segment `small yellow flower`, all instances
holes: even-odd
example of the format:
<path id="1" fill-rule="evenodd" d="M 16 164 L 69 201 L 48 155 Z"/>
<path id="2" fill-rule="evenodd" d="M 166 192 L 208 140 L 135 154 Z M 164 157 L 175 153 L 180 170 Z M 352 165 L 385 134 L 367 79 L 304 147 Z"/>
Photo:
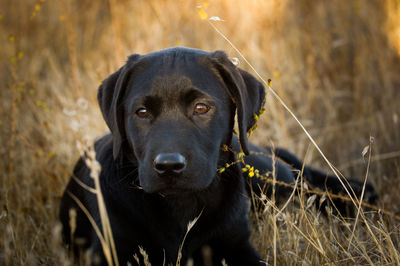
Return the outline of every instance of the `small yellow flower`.
<path id="1" fill-rule="evenodd" d="M 240 159 L 243 158 L 245 154 L 243 153 L 245 152 L 239 152 L 237 156 L 239 160 Z"/>
<path id="2" fill-rule="evenodd" d="M 207 19 L 208 15 L 207 14 L 203 8 L 202 6 L 198 6 L 197 9 L 199 17 L 203 20 Z"/>

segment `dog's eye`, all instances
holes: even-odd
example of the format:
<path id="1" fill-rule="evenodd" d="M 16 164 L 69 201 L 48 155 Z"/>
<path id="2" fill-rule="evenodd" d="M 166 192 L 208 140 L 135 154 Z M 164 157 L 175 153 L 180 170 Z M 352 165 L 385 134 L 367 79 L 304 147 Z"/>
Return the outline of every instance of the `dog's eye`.
<path id="1" fill-rule="evenodd" d="M 140 108 L 136 111 L 136 115 L 141 118 L 144 118 L 145 119 L 150 117 L 150 115 L 146 108 Z"/>
<path id="2" fill-rule="evenodd" d="M 195 115 L 199 115 L 206 114 L 210 109 L 211 108 L 207 105 L 203 103 L 197 103 L 194 108 L 194 113 Z"/>

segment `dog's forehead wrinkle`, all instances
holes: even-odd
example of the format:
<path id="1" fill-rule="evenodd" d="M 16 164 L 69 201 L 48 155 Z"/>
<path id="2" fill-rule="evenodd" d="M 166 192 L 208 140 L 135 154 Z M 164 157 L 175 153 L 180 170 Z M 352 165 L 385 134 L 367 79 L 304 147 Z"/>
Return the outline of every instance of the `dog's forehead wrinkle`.
<path id="1" fill-rule="evenodd" d="M 151 93 L 159 94 L 163 96 L 169 96 L 169 94 L 173 93 L 177 93 L 193 86 L 192 83 L 191 79 L 187 77 L 186 76 L 173 74 L 173 75 L 158 76 L 153 80 L 151 88 Z"/>
<path id="2" fill-rule="evenodd" d="M 218 102 L 218 99 L 216 99 L 206 92 L 195 86 L 192 81 L 189 77 L 185 76 L 169 75 L 171 76 L 164 76 L 155 78 L 152 84 L 149 94 L 154 95 L 163 99 L 162 107 L 163 109 L 170 108 L 174 106 L 177 108 L 181 105 L 189 104 L 196 99 L 212 99 Z"/>

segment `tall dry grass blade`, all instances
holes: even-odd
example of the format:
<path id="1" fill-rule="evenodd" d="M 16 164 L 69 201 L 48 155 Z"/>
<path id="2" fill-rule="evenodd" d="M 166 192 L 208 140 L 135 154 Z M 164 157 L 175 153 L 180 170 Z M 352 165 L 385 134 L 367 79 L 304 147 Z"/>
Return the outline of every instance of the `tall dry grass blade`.
<path id="1" fill-rule="evenodd" d="M 71 192 L 67 191 L 68 194 L 74 201 L 78 206 L 84 213 L 88 219 L 94 230 L 96 234 L 100 241 L 104 254 L 106 258 L 111 256 L 109 249 L 105 248 L 107 247 L 107 245 L 103 236 L 100 229 L 99 228 L 88 210 L 86 208 L 82 202 L 73 194 Z"/>
<path id="2" fill-rule="evenodd" d="M 144 247 L 139 246 L 139 251 L 143 258 L 144 264 L 146 266 L 151 266 L 151 264 L 149 260 L 148 254 L 146 252 L 143 248 Z"/>
<path id="3" fill-rule="evenodd" d="M 320 240 L 320 238 L 314 227 L 307 214 L 307 207 L 304 206 L 304 194 L 305 196 L 304 189 L 305 189 L 304 186 L 307 185 L 304 181 L 303 179 L 303 175 L 301 175 L 301 188 L 299 194 L 300 210 L 302 215 L 309 226 L 310 230 L 311 228 L 312 234 L 313 236 L 316 241 L 316 246 L 318 243 L 319 249 L 324 255 L 326 258 L 326 254 L 324 249 Z M 303 163 L 303 167 L 302 172 L 304 169 L 304 165 Z M 308 190 L 308 187 L 305 188 Z"/>
<path id="4" fill-rule="evenodd" d="M 393 242 L 392 238 L 388 232 L 389 232 L 388 228 L 385 227 L 385 224 L 383 220 L 382 219 L 382 215 L 379 216 L 380 220 L 380 225 L 384 228 L 379 230 L 384 236 L 389 244 L 390 248 L 389 251 L 391 255 L 392 260 L 396 262 L 396 265 L 400 265 L 400 250 L 397 248 L 396 248 L 394 243 Z"/>
<path id="5" fill-rule="evenodd" d="M 278 265 L 277 264 L 277 242 L 276 244 L 277 238 L 277 219 L 276 210 L 277 209 L 273 208 L 273 258 L 274 266 Z M 273 151 L 272 156 L 272 173 L 273 177 L 272 196 L 272 201 L 275 206 L 276 203 L 275 197 L 276 187 L 276 167 L 275 154 Z"/>
<path id="6" fill-rule="evenodd" d="M 80 180 L 76 177 L 73 174 L 72 178 L 74 181 L 78 183 L 78 185 L 79 185 L 86 190 L 94 194 L 98 193 L 97 192 L 96 189 L 93 188 L 87 185 Z"/>
<path id="7" fill-rule="evenodd" d="M 209 20 L 208 22 L 220 36 L 228 42 L 231 46 L 242 58 L 249 66 L 254 72 L 257 76 L 265 85 L 268 89 L 265 98 L 270 91 L 273 95 L 279 102 L 289 113 L 293 117 L 297 123 L 305 133 L 311 142 L 323 158 L 338 179 L 341 184 L 355 206 L 357 206 L 358 200 L 353 198 L 352 194 L 348 190 L 336 171 L 334 167 L 327 158 L 313 138 L 296 116 L 286 104 L 272 88 L 262 77 L 252 65 L 245 57 L 235 45 L 211 22 Z"/>
<path id="8" fill-rule="evenodd" d="M 181 261 L 182 257 L 182 251 L 185 240 L 188 234 L 193 227 L 196 223 L 202 214 L 204 210 L 205 209 L 203 209 L 198 216 L 193 219 L 193 220 L 188 223 L 186 232 L 180 245 L 178 251 L 178 255 L 176 263 L 176 266 L 180 266 Z"/>
<path id="9" fill-rule="evenodd" d="M 324 250 L 318 245 L 308 236 L 293 222 L 288 219 L 286 220 L 285 220 L 291 227 L 295 228 L 298 233 L 309 243 L 327 260 L 330 261 L 330 260 L 327 256 Z M 278 212 L 279 212 L 279 208 L 271 201 L 266 198 L 266 200 L 269 205 L 270 206 Z"/>
<path id="10" fill-rule="evenodd" d="M 119 264 L 115 244 L 109 219 L 108 214 L 102 192 L 101 193 L 101 188 L 99 176 L 101 170 L 101 166 L 98 162 L 95 157 L 95 153 L 94 148 L 87 151 L 87 157 L 85 161 L 90 170 L 90 175 L 94 181 L 96 192 L 96 197 L 98 205 L 102 227 L 104 235 L 105 242 L 107 246 L 111 251 L 112 256 L 108 258 L 108 265 L 114 265 L 118 266 Z"/>
<path id="11" fill-rule="evenodd" d="M 363 186 L 362 192 L 359 203 L 359 206 L 357 206 L 357 214 L 352 233 L 349 241 L 348 250 L 350 249 L 350 245 L 353 238 L 356 226 L 358 221 L 359 216 L 360 214 L 364 222 L 371 237 L 375 243 L 381 254 L 385 254 L 383 250 L 379 240 L 377 239 L 370 226 L 369 222 L 366 218 L 361 206 L 365 189 L 367 178 L 369 173 L 369 169 L 371 161 L 372 147 L 373 140 L 374 139 L 370 138 L 369 151 L 368 161 L 366 174 Z M 386 257 L 387 256 L 383 256 L 384 261 L 389 264 L 389 262 Z M 365 256 L 369 257 L 367 252 L 365 252 Z"/>
<path id="12" fill-rule="evenodd" d="M 300 180 L 300 175 L 302 175 L 302 172 L 299 172 L 297 178 L 296 177 L 295 182 L 293 186 L 293 189 L 288 199 L 282 207 L 281 207 L 276 215 L 278 215 L 282 213 L 286 208 L 292 200 L 294 196 L 297 189 L 299 178 Z"/>
<path id="13" fill-rule="evenodd" d="M 361 195 L 360 198 L 359 206 L 357 208 L 357 212 L 354 223 L 352 232 L 350 237 L 348 246 L 347 251 L 349 251 L 351 243 L 355 233 L 356 227 L 358 223 L 358 220 L 360 215 L 363 199 L 366 184 L 369 173 L 370 165 L 371 164 L 372 150 L 373 139 L 371 138 L 370 137 L 370 142 L 368 146 L 369 147 L 368 150 L 369 152 L 368 157 L 368 161 L 367 168 L 364 180 L 364 182 Z"/>

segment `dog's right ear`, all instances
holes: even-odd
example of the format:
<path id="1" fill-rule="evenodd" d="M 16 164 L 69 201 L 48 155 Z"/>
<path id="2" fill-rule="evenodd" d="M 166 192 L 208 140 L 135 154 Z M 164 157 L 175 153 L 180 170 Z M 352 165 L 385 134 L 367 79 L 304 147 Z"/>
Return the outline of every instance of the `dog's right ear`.
<path id="1" fill-rule="evenodd" d="M 124 111 L 122 108 L 121 102 L 128 84 L 129 77 L 140 57 L 140 55 L 133 55 L 128 58 L 127 63 L 116 72 L 103 81 L 98 90 L 97 98 L 103 117 L 111 132 L 113 137 L 113 156 L 114 160 L 117 159 L 121 149 L 121 145 L 126 136 L 125 137 L 124 116 Z"/>

